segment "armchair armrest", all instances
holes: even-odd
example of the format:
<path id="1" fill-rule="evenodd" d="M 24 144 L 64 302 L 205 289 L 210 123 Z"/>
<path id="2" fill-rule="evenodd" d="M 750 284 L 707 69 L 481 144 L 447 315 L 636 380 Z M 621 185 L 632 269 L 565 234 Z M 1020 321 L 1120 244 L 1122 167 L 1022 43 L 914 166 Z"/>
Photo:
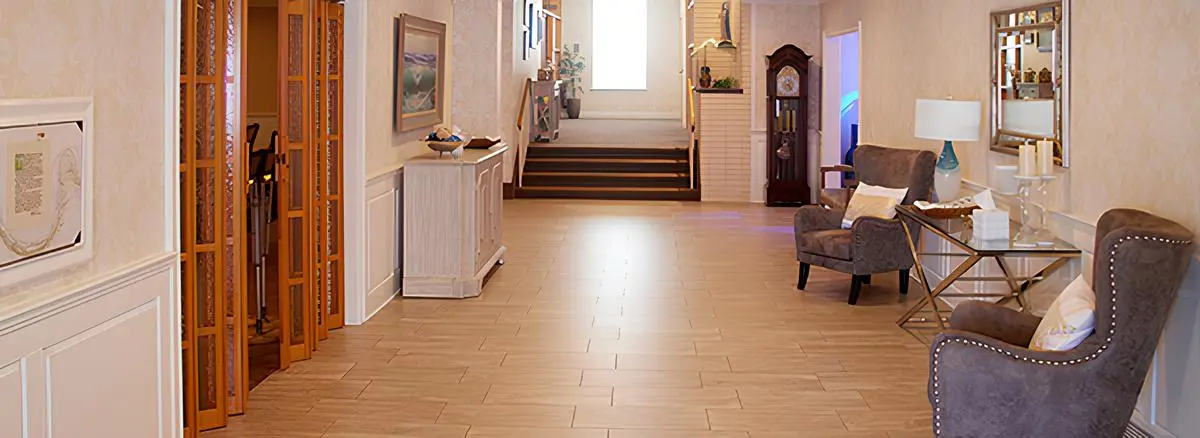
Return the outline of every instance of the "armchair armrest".
<path id="1" fill-rule="evenodd" d="M 977 301 L 968 301 L 956 306 L 950 318 L 950 328 L 954 330 L 977 333 L 1015 346 L 1028 347 L 1041 319 L 1035 316 L 1019 312 L 996 304 Z"/>
<path id="2" fill-rule="evenodd" d="M 834 210 L 812 205 L 807 205 L 799 208 L 796 212 L 794 218 L 794 234 L 796 249 L 798 254 L 801 247 L 801 242 L 803 234 L 810 232 L 836 229 L 840 228 L 842 219 L 844 215 L 844 210 Z"/>
<path id="3" fill-rule="evenodd" d="M 900 270 L 912 268 L 913 262 L 911 251 L 908 246 L 902 224 L 900 219 L 886 219 L 874 217 L 861 217 L 856 219 L 851 228 L 852 244 L 851 254 L 855 265 L 854 274 L 861 275 Z"/>
<path id="4" fill-rule="evenodd" d="M 1058 352 L 1033 351 L 978 334 L 948 329 L 936 337 L 931 347 L 931 363 L 928 396 L 932 406 L 935 435 L 941 438 L 958 437 L 998 437 L 1033 436 L 1075 437 L 1117 436 L 1110 432 L 1114 426 L 1123 428 L 1128 416 L 1123 417 L 1097 386 L 1093 373 L 1082 372 L 1104 349 L 1098 342 L 1086 342 L 1074 350 Z M 1086 413 L 1084 421 L 1062 421 L 1063 410 Z"/>
<path id="5" fill-rule="evenodd" d="M 829 209 L 813 205 L 807 205 L 799 208 L 795 214 L 794 223 L 796 234 L 798 236 L 804 233 L 817 231 L 837 229 L 841 227 L 841 222 L 845 212 L 842 210 Z"/>
<path id="6" fill-rule="evenodd" d="M 854 167 L 847 165 L 834 165 L 832 166 L 823 166 L 819 168 L 820 173 L 819 184 L 820 189 L 825 189 L 825 175 L 832 172 L 843 173 L 854 173 Z M 847 188 L 853 188 L 853 183 L 852 185 Z"/>

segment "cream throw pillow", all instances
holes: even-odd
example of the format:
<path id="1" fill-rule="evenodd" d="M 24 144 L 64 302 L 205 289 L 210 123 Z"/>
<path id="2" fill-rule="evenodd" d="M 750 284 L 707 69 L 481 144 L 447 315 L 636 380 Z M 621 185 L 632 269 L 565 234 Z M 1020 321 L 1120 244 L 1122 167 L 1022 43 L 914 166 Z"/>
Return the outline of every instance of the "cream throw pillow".
<path id="1" fill-rule="evenodd" d="M 858 217 L 878 217 L 891 220 L 895 215 L 895 207 L 901 203 L 907 194 L 908 188 L 890 188 L 860 183 L 853 193 L 846 210 L 841 225 L 843 229 L 849 229 Z"/>
<path id="2" fill-rule="evenodd" d="M 1031 341 L 1030 349 L 1037 351 L 1066 351 L 1075 348 L 1094 332 L 1096 320 L 1095 294 L 1082 274 L 1066 287 L 1062 293 L 1056 298 L 1041 321 Z"/>

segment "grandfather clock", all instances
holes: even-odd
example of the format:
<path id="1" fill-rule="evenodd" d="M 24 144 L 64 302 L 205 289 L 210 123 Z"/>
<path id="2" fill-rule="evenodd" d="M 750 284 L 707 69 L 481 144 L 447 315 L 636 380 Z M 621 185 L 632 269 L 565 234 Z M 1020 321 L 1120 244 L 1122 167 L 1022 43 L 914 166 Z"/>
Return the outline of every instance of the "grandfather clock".
<path id="1" fill-rule="evenodd" d="M 767 206 L 809 204 L 811 200 L 808 172 L 809 78 L 809 61 L 811 57 L 794 45 L 785 45 L 768 57 L 767 84 L 768 107 L 767 114 L 767 172 L 766 202 Z"/>

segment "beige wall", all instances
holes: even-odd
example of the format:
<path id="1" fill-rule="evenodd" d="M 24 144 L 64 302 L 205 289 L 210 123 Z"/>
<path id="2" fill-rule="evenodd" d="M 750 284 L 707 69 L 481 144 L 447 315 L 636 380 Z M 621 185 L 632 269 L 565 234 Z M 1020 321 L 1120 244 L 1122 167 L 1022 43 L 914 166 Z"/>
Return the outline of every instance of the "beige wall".
<path id="1" fill-rule="evenodd" d="M 446 65 L 448 70 L 445 74 L 446 89 L 439 94 L 445 111 L 444 125 L 452 125 L 452 114 L 448 90 L 453 86 L 452 45 L 449 40 L 453 32 L 451 24 L 452 3 L 445 0 L 371 0 L 366 2 L 368 31 L 366 53 L 367 70 L 366 121 L 366 172 L 368 176 L 394 169 L 401 165 L 405 159 L 426 151 L 418 141 L 434 128 L 430 127 L 420 128 L 401 133 L 393 133 L 394 26 L 392 21 L 401 14 L 406 13 L 447 24 Z"/>
<path id="2" fill-rule="evenodd" d="M 821 15 L 819 6 L 763 3 L 759 4 L 744 3 L 740 9 L 751 16 L 752 24 L 745 30 L 752 40 L 745 49 L 752 52 L 750 58 L 751 79 L 745 86 L 752 94 L 752 101 L 755 106 L 755 114 L 750 126 L 755 130 L 766 130 L 766 58 L 783 45 L 790 44 L 797 46 L 820 64 L 822 47 L 820 21 Z"/>
<path id="3" fill-rule="evenodd" d="M 1106 209 L 1121 206 L 1147 209 L 1200 230 L 1200 178 L 1195 171 L 1200 165 L 1200 126 L 1190 120 L 1200 111 L 1200 83 L 1193 74 L 1200 69 L 1200 30 L 1183 17 L 1200 15 L 1200 2 L 1166 1 L 1153 8 L 1118 0 L 1074 1 L 1071 50 L 1071 167 L 1059 184 L 1065 188 L 1054 203 L 1055 209 L 1093 224 Z M 986 100 L 989 84 L 988 15 L 993 10 L 1024 5 L 1029 1 L 997 0 L 966 2 L 942 0 L 897 0 L 883 1 L 843 0 L 826 3 L 822 10 L 822 29 L 829 31 L 850 28 L 862 19 L 862 142 L 937 150 L 939 143 L 913 138 L 914 99 L 952 95 L 957 99 Z M 961 142 L 956 149 L 967 179 L 986 184 L 989 166 L 1012 161 L 1011 157 L 989 151 L 985 144 Z"/>
<path id="4" fill-rule="evenodd" d="M 278 64 L 278 9 L 266 7 L 251 7 L 248 12 L 247 23 L 247 110 L 249 114 L 277 114 L 279 105 Z"/>
<path id="5" fill-rule="evenodd" d="M 515 148 L 528 142 L 526 133 L 517 130 L 516 119 L 523 97 L 522 92 L 526 79 L 535 78 L 540 64 L 539 60 L 544 59 L 540 51 L 532 49 L 528 59 L 522 59 L 521 45 L 523 36 L 520 31 L 523 19 L 522 10 L 523 0 L 504 0 L 502 7 L 502 15 L 508 18 L 508 22 L 502 26 L 501 39 L 510 42 L 501 46 L 501 82 L 502 110 L 501 125 L 506 139 L 510 146 Z"/>
<path id="6" fill-rule="evenodd" d="M 168 90 L 177 90 L 177 79 L 165 84 L 166 45 L 175 46 L 175 41 L 164 41 L 164 2 L 157 0 L 127 0 L 118 9 L 99 2 L 80 2 L 72 0 L 46 0 L 34 2 L 0 2 L 0 60 L 0 99 L 92 96 L 94 100 L 94 191 L 95 252 L 93 261 L 69 273 L 38 280 L 22 286 L 0 285 L 0 296 L 18 289 L 39 288 L 53 289 L 99 277 L 153 256 L 165 253 L 164 238 L 166 231 L 164 196 L 164 168 L 167 164 L 163 144 L 168 115 L 165 110 Z"/>
<path id="7" fill-rule="evenodd" d="M 589 68 L 583 74 L 584 87 L 583 112 L 585 117 L 610 116 L 635 117 L 678 118 L 682 110 L 682 89 L 681 82 L 682 54 L 680 5 L 677 0 L 648 0 L 647 37 L 648 41 L 647 86 L 646 91 L 625 91 L 591 90 L 591 76 L 593 69 Z M 578 42 L 584 57 L 591 63 L 594 59 L 592 51 L 593 30 L 592 21 L 592 0 L 563 0 L 563 44 L 570 46 Z"/>

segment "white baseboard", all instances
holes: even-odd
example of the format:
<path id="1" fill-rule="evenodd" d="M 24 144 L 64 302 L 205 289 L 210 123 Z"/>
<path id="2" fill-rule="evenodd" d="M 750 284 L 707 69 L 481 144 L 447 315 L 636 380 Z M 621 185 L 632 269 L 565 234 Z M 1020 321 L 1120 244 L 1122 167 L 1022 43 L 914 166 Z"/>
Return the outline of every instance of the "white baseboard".
<path id="1" fill-rule="evenodd" d="M 664 119 L 673 120 L 681 118 L 680 114 L 673 112 L 647 112 L 625 111 L 591 111 L 583 110 L 580 114 L 581 119 L 628 119 L 651 120 L 660 120 Z"/>

